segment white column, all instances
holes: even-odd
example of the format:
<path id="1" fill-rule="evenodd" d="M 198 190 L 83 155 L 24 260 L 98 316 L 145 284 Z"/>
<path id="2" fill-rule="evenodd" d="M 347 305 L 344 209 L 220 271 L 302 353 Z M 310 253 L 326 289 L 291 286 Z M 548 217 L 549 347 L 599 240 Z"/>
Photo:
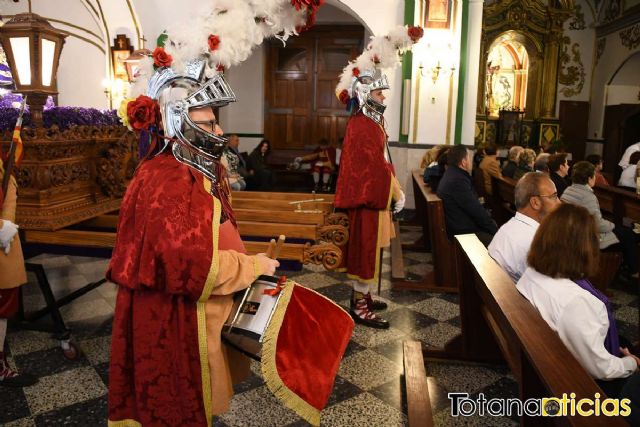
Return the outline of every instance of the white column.
<path id="1" fill-rule="evenodd" d="M 464 77 L 464 105 L 456 107 L 463 109 L 461 135 L 461 143 L 465 145 L 474 145 L 474 136 L 476 116 L 477 99 L 480 56 L 483 6 L 483 0 L 469 0 L 469 15 L 467 31 L 466 68 L 466 74 Z"/>

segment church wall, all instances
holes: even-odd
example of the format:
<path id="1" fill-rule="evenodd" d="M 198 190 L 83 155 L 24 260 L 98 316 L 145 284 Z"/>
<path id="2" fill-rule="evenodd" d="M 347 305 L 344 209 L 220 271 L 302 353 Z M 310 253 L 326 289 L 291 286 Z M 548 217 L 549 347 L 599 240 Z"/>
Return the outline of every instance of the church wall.
<path id="1" fill-rule="evenodd" d="M 558 78 L 559 80 L 558 87 L 556 112 L 558 112 L 558 106 L 561 100 L 582 101 L 589 101 L 591 93 L 591 80 L 593 73 L 593 62 L 595 51 L 595 12 L 590 0 L 577 0 L 575 13 L 564 24 L 564 32 L 561 44 L 561 54 Z"/>
<path id="2" fill-rule="evenodd" d="M 640 51 L 640 14 L 638 14 L 626 25 L 607 34 L 604 30 L 599 31 L 596 42 L 595 67 L 592 86 L 591 108 L 589 124 L 589 137 L 601 138 L 603 130 L 604 109 L 605 105 L 610 105 L 617 100 L 620 89 L 606 87 L 611 83 L 612 79 L 627 60 Z M 610 101 L 608 92 L 610 88 L 615 101 Z M 637 98 L 635 103 L 640 102 Z"/>

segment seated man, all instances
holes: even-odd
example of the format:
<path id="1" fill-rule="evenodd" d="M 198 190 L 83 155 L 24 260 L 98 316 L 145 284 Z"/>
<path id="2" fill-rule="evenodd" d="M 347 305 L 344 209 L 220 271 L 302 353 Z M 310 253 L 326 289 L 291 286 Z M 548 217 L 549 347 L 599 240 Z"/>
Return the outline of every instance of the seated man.
<path id="1" fill-rule="evenodd" d="M 323 138 L 319 142 L 319 146 L 315 149 L 313 153 L 303 157 L 298 157 L 295 159 L 295 163 L 308 162 L 312 162 L 312 171 L 314 182 L 314 191 L 320 191 L 320 180 L 322 177 L 322 192 L 330 192 L 330 186 L 329 182 L 336 165 L 336 149 L 330 146 L 329 141 Z"/>
<path id="2" fill-rule="evenodd" d="M 249 175 L 247 171 L 245 160 L 239 152 L 239 139 L 238 135 L 234 134 L 230 135 L 228 145 L 225 149 L 221 160 L 227 171 L 227 176 L 231 190 L 242 191 L 246 189 L 246 183 L 245 178 Z"/>
<path id="3" fill-rule="evenodd" d="M 502 175 L 499 162 L 496 155 L 497 149 L 494 144 L 490 144 L 485 149 L 485 155 L 479 165 L 480 172 L 483 174 L 483 179 L 486 195 L 492 195 L 492 188 L 491 177 L 501 178 Z"/>
<path id="4" fill-rule="evenodd" d="M 554 183 L 559 196 L 560 198 L 569 185 L 567 178 L 569 170 L 569 167 L 566 153 L 561 153 L 559 154 L 554 154 L 550 156 L 548 161 L 549 175 L 551 179 Z"/>
<path id="5" fill-rule="evenodd" d="M 488 248 L 489 253 L 496 261 L 510 276 L 516 283 L 527 268 L 526 258 L 532 241 L 539 224 L 544 217 L 560 205 L 555 186 L 547 174 L 540 172 L 531 172 L 524 175 L 517 183 L 514 191 L 515 205 L 517 210 L 516 215 L 501 227 L 495 235 Z"/>
<path id="6" fill-rule="evenodd" d="M 463 145 L 458 145 L 451 148 L 448 153 L 448 166 L 438 186 L 437 194 L 442 199 L 444 209 L 447 231 L 449 236 L 460 234 L 475 233 L 486 247 L 497 230 L 497 225 L 479 201 L 472 182 L 471 174 L 473 166 L 473 152 Z"/>
<path id="7" fill-rule="evenodd" d="M 627 147 L 619 163 L 618 164 L 623 170 L 627 168 L 631 164 L 630 159 L 631 161 L 631 155 L 635 152 L 636 152 L 640 151 L 640 141 L 639 141 Z"/>
<path id="8" fill-rule="evenodd" d="M 519 156 L 524 150 L 524 148 L 516 145 L 517 146 L 512 146 L 509 150 L 508 155 L 508 159 L 502 170 L 502 174 L 504 177 L 513 178 L 518 166 Z"/>

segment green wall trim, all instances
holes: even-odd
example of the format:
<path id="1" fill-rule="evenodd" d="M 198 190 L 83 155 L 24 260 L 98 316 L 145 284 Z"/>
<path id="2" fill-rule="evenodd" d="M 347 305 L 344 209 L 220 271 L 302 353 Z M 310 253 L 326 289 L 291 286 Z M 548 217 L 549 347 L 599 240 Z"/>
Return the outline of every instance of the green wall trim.
<path id="1" fill-rule="evenodd" d="M 461 139 L 463 108 L 465 100 L 464 91 L 464 82 L 466 78 L 467 70 L 468 31 L 469 21 L 469 0 L 462 0 L 461 34 L 460 61 L 458 80 L 458 90 L 456 108 L 456 118 L 455 127 L 454 144 L 458 145 L 462 143 Z"/>
<path id="2" fill-rule="evenodd" d="M 400 114 L 399 139 L 400 142 L 408 142 L 408 133 L 403 135 L 402 130 L 403 109 L 405 96 L 411 96 L 408 94 L 404 93 L 404 80 L 412 78 L 412 52 L 408 52 L 403 55 L 402 62 L 402 74 L 401 91 Z M 415 16 L 415 0 L 405 0 L 404 21 L 404 25 L 413 25 Z"/>

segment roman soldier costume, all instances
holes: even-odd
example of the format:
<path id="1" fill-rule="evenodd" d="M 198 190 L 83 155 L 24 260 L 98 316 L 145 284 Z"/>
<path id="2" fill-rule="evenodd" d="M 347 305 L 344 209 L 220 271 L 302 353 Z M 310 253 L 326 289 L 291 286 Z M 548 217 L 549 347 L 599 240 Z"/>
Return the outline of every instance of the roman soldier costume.
<path id="1" fill-rule="evenodd" d="M 386 107 L 374 93 L 390 88 L 386 77 L 380 72 L 380 68 L 394 66 L 397 61 L 396 50 L 406 51 L 423 35 L 420 27 L 398 27 L 386 36 L 374 37 L 364 53 L 345 68 L 336 91 L 338 97 L 352 113 L 345 134 L 335 198 L 335 207 L 347 210 L 349 218 L 349 241 L 343 256 L 344 269 L 354 281 L 351 305 L 351 313 L 356 322 L 376 328 L 388 328 L 390 324 L 372 311 L 386 308 L 386 304 L 371 297 L 368 285 L 378 280 L 381 248 L 389 246 L 391 238 L 395 237 L 391 216 L 392 202 L 394 211 L 399 212 L 404 206 L 404 196 L 389 157 L 383 115 Z M 393 59 L 383 54 L 388 52 L 394 52 Z"/>

